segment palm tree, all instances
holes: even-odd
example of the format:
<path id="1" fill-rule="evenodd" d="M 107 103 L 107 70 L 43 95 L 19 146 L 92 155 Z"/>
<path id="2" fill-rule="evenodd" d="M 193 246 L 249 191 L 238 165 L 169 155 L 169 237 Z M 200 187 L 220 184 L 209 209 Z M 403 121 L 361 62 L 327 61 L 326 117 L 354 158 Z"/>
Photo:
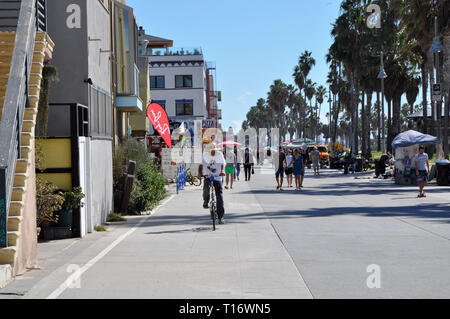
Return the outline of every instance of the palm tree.
<path id="1" fill-rule="evenodd" d="M 312 116 L 314 113 L 312 105 L 312 99 L 314 96 L 316 92 L 316 87 L 315 89 L 316 83 L 309 79 L 307 79 L 305 83 L 305 87 L 304 89 L 306 98 L 309 100 L 310 104 L 308 113 Z M 306 137 L 306 124 L 305 126 L 304 137 Z M 305 114 L 305 119 L 308 118 L 307 114 L 306 116 Z"/>
<path id="2" fill-rule="evenodd" d="M 297 93 L 297 89 L 292 85 L 288 85 L 287 88 L 288 92 L 287 105 L 289 110 L 288 119 L 288 130 L 290 137 L 291 142 L 296 131 L 298 114 L 296 104 L 297 106 L 297 100 L 298 96 Z"/>
<path id="3" fill-rule="evenodd" d="M 341 71 L 340 62 L 329 52 L 326 57 L 327 62 L 330 63 L 330 70 L 327 78 L 327 82 L 330 86 L 331 91 L 333 95 L 333 107 L 331 112 L 332 114 L 331 119 L 332 125 L 330 122 L 331 128 L 331 152 L 333 155 L 337 134 L 337 129 L 340 110 L 341 103 L 337 99 L 339 91 L 340 91 L 340 87 L 342 83 L 340 75 L 340 69 Z"/>
<path id="4" fill-rule="evenodd" d="M 446 159 L 449 155 L 449 138 L 448 134 L 449 124 L 450 100 L 450 0 L 438 0 L 436 6 L 436 10 L 439 21 L 440 33 L 443 39 L 442 43 L 444 48 L 443 53 L 441 78 L 440 80 L 442 84 L 443 89 L 444 103 L 444 133 L 443 137 L 444 153 Z"/>
<path id="5" fill-rule="evenodd" d="M 287 104 L 287 101 L 289 94 L 288 86 L 284 82 L 280 80 L 275 80 L 273 84 L 270 87 L 270 91 L 268 92 L 268 96 L 267 101 L 270 108 L 273 112 L 274 118 L 275 123 L 280 130 L 281 135 L 284 141 L 287 130 L 285 123 L 286 123 L 286 116 L 285 112 Z"/>
<path id="6" fill-rule="evenodd" d="M 316 100 L 319 105 L 319 112 L 320 113 L 316 114 L 318 120 L 316 128 L 316 132 L 315 136 L 317 136 L 318 128 L 320 122 L 321 110 L 322 105 L 327 92 L 326 88 L 324 86 L 320 85 L 317 89 L 316 94 Z"/>
<path id="7" fill-rule="evenodd" d="M 401 25 L 409 39 L 413 39 L 416 41 L 416 45 L 412 52 L 418 54 L 421 58 L 420 66 L 421 70 L 422 86 L 422 96 L 424 131 L 427 134 L 428 110 L 427 96 L 428 92 L 428 83 L 427 81 L 430 70 L 430 63 L 432 63 L 432 57 L 429 52 L 429 50 L 432 40 L 432 36 L 433 25 L 431 12 L 432 12 L 432 1 L 422 1 L 414 0 L 408 1 L 402 1 L 401 12 Z"/>
<path id="8" fill-rule="evenodd" d="M 316 64 L 316 60 L 312 57 L 312 53 L 308 51 L 304 51 L 299 58 L 298 63 L 295 67 L 293 76 L 295 84 L 297 85 L 300 91 L 306 87 L 307 78 L 312 68 Z M 306 110 L 302 110 L 300 114 L 304 117 L 303 138 L 305 138 L 306 132 L 306 124 L 307 120 L 306 115 Z M 307 96 L 305 90 L 305 102 Z"/>

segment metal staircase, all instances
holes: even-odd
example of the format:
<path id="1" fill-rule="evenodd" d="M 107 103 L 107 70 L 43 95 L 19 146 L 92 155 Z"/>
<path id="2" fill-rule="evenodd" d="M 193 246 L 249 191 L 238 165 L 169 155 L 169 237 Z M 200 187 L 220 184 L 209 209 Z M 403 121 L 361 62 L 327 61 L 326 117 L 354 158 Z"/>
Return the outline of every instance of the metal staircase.
<path id="1" fill-rule="evenodd" d="M 34 173 L 34 131 L 38 106 L 41 81 L 44 62 L 50 58 L 54 44 L 45 32 L 46 26 L 45 14 L 46 8 L 45 0 L 24 0 L 20 1 L 6 0 L 0 0 L 0 264 L 9 264 L 14 268 L 17 257 L 20 252 L 21 226 L 24 216 L 26 205 L 32 205 L 27 199 L 28 192 L 34 192 L 34 178 L 30 178 Z"/>

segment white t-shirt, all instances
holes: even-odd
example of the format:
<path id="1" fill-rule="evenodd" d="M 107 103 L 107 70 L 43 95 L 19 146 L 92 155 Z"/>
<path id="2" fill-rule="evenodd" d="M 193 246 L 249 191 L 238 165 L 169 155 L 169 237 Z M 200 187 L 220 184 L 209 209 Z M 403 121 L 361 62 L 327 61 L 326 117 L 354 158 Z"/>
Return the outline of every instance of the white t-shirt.
<path id="1" fill-rule="evenodd" d="M 293 168 L 293 157 L 292 155 L 288 155 L 286 156 L 287 168 Z"/>
<path id="2" fill-rule="evenodd" d="M 232 151 L 228 151 L 225 156 L 226 158 L 226 162 L 227 166 L 231 166 L 235 165 L 235 164 L 237 160 L 236 154 Z"/>
<path id="3" fill-rule="evenodd" d="M 223 154 L 220 152 L 216 152 L 214 157 L 209 154 L 204 155 L 202 161 L 203 171 L 203 175 L 207 177 L 211 176 L 212 175 L 219 175 L 222 171 L 222 166 L 225 166 L 225 160 Z"/>
<path id="4" fill-rule="evenodd" d="M 418 170 L 421 171 L 425 171 L 427 168 L 426 164 L 429 159 L 427 152 L 422 154 L 418 153 L 415 158 L 415 162 L 416 162 L 418 166 Z"/>

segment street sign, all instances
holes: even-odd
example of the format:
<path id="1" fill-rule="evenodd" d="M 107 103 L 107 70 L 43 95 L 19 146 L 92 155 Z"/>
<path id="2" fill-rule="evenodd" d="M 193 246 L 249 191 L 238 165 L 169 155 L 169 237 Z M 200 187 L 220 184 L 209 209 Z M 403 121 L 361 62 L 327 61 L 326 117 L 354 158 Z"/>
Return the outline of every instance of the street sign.
<path id="1" fill-rule="evenodd" d="M 441 84 L 439 83 L 435 83 L 437 84 L 433 84 L 433 93 L 432 100 L 435 102 L 440 102 L 442 101 L 441 88 Z"/>
<path id="2" fill-rule="evenodd" d="M 216 120 L 214 119 L 205 119 L 207 120 L 202 120 L 202 128 L 216 128 L 217 124 L 216 126 Z"/>
<path id="3" fill-rule="evenodd" d="M 442 100 L 442 96 L 440 95 L 433 95 L 432 100 L 435 102 L 441 102 Z"/>

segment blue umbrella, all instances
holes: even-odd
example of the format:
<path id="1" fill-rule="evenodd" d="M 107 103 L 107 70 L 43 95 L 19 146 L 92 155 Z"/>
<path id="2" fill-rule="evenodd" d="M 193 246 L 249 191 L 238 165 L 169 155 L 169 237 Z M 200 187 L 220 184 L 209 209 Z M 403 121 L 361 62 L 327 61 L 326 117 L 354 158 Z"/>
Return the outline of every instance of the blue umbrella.
<path id="1" fill-rule="evenodd" d="M 392 143 L 392 148 L 405 147 L 420 144 L 436 143 L 439 141 L 436 137 L 418 132 L 413 130 L 408 130 L 410 131 L 403 132 L 396 136 Z"/>

